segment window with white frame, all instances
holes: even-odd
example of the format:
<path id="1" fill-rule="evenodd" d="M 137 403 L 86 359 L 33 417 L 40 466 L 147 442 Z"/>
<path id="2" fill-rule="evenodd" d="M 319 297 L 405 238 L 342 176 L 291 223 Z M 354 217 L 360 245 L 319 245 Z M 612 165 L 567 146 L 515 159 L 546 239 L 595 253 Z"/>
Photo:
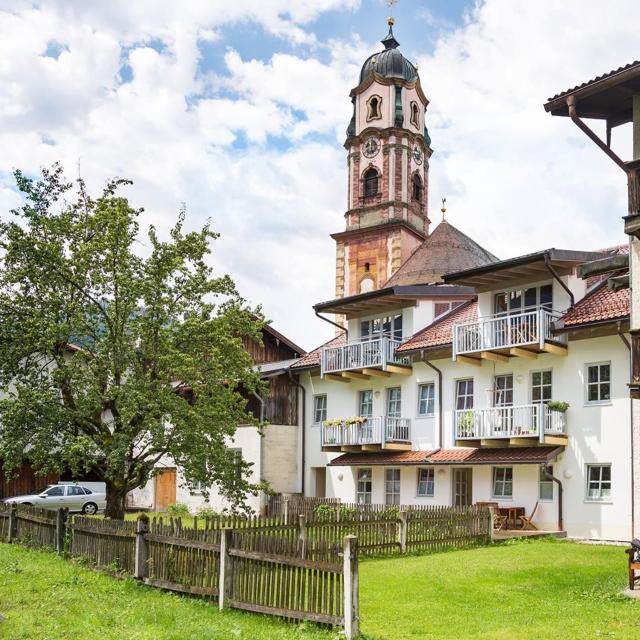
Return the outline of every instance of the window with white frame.
<path id="1" fill-rule="evenodd" d="M 434 497 L 434 468 L 423 468 L 418 470 L 417 487 L 417 495 L 420 497 Z"/>
<path id="2" fill-rule="evenodd" d="M 363 390 L 359 392 L 359 396 L 358 407 L 359 415 L 363 417 L 371 418 L 373 414 L 373 390 Z"/>
<path id="3" fill-rule="evenodd" d="M 513 494 L 513 471 L 512 467 L 493 467 L 493 497 L 498 498 L 512 498 Z"/>
<path id="4" fill-rule="evenodd" d="M 474 383 L 473 379 L 463 379 L 456 381 L 456 410 L 462 410 L 473 409 L 474 391 Z"/>
<path id="5" fill-rule="evenodd" d="M 400 469 L 385 469 L 385 505 L 400 505 Z"/>
<path id="6" fill-rule="evenodd" d="M 539 468 L 539 500 L 553 500 L 554 494 L 554 484 L 553 480 L 549 479 L 548 475 L 553 475 L 553 466 L 550 465 L 545 467 L 541 465 Z"/>
<path id="7" fill-rule="evenodd" d="M 552 370 L 545 370 L 543 371 L 534 371 L 531 375 L 531 400 L 533 403 L 540 402 L 546 402 L 552 399 Z"/>
<path id="8" fill-rule="evenodd" d="M 609 500 L 611 496 L 611 490 L 612 486 L 611 477 L 611 464 L 587 464 L 587 500 L 600 501 Z"/>
<path id="9" fill-rule="evenodd" d="M 435 387 L 434 383 L 425 383 L 418 386 L 418 416 L 424 417 L 425 416 L 434 416 L 435 392 Z"/>
<path id="10" fill-rule="evenodd" d="M 496 315 L 514 315 L 541 307 L 551 311 L 553 304 L 553 288 L 552 284 L 546 284 L 541 286 L 524 289 L 517 289 L 496 293 L 494 299 L 494 311 Z"/>
<path id="11" fill-rule="evenodd" d="M 327 418 L 327 396 L 323 394 L 314 396 L 314 403 L 313 424 L 319 425 L 323 423 Z"/>
<path id="12" fill-rule="evenodd" d="M 504 374 L 494 376 L 494 407 L 507 406 L 513 406 L 513 374 Z"/>
<path id="13" fill-rule="evenodd" d="M 403 336 L 403 322 L 402 313 L 398 313 L 393 315 L 361 321 L 360 326 L 360 333 L 362 341 L 374 340 L 383 337 L 391 338 L 395 340 L 401 341 Z"/>
<path id="14" fill-rule="evenodd" d="M 357 482 L 357 493 L 356 498 L 358 504 L 371 504 L 372 498 L 372 468 L 362 468 L 358 469 Z"/>
<path id="15" fill-rule="evenodd" d="M 397 418 L 401 417 L 401 387 L 395 387 L 387 389 L 387 416 L 390 417 Z"/>
<path id="16" fill-rule="evenodd" d="M 611 398 L 611 365 L 609 361 L 604 363 L 598 363 L 587 365 L 587 403 L 595 403 L 608 402 Z"/>

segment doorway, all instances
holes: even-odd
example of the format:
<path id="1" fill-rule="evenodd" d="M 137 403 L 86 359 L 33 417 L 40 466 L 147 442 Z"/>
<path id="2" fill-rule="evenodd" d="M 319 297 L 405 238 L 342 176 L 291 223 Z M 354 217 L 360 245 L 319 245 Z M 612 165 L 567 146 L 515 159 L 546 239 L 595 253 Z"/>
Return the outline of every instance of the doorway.
<path id="1" fill-rule="evenodd" d="M 468 506 L 472 504 L 472 468 L 454 468 L 453 473 L 453 506 Z"/>
<path id="2" fill-rule="evenodd" d="M 312 467 L 312 485 L 314 492 L 314 497 L 322 498 L 326 497 L 326 467 Z"/>
<path id="3" fill-rule="evenodd" d="M 167 468 L 160 471 L 155 477 L 155 510 L 165 510 L 170 505 L 176 502 L 176 468 Z"/>

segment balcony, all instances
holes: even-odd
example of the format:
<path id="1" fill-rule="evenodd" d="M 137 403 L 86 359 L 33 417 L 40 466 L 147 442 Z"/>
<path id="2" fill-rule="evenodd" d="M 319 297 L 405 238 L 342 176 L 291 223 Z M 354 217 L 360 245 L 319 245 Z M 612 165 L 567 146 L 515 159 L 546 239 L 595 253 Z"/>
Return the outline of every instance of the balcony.
<path id="1" fill-rule="evenodd" d="M 568 441 L 565 413 L 549 409 L 543 402 L 534 404 L 514 406 L 503 406 L 481 409 L 456 410 L 455 415 L 455 440 L 457 446 L 524 446 L 549 445 L 565 446 Z"/>
<path id="2" fill-rule="evenodd" d="M 399 417 L 378 416 L 365 419 L 365 423 L 358 423 L 348 424 L 344 421 L 337 425 L 328 420 L 322 425 L 321 436 L 322 450 L 327 452 L 344 451 L 350 452 L 388 450 L 411 450 L 411 419 Z"/>
<path id="3" fill-rule="evenodd" d="M 555 336 L 552 330 L 553 322 L 559 318 L 561 314 L 542 308 L 537 308 L 517 314 L 492 316 L 454 325 L 453 359 L 473 364 L 480 364 L 483 359 L 501 362 L 507 362 L 510 356 L 517 356 L 535 359 L 539 353 L 547 352 L 559 355 L 567 355 L 566 336 Z"/>
<path id="4" fill-rule="evenodd" d="M 323 347 L 321 355 L 321 376 L 348 382 L 352 379 L 367 379 L 372 376 L 381 377 L 387 377 L 394 373 L 405 375 L 411 375 L 411 368 L 409 359 L 396 357 L 395 350 L 400 346 L 401 342 L 387 337 L 382 337 L 373 340 L 354 342 L 334 347 Z"/>

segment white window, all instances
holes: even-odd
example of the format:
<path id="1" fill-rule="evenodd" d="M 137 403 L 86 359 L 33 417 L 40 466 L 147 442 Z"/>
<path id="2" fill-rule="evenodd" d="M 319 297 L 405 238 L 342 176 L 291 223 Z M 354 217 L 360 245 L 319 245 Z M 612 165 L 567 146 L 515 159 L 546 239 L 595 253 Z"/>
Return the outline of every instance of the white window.
<path id="1" fill-rule="evenodd" d="M 464 303 L 460 301 L 452 301 L 450 302 L 436 302 L 434 305 L 434 320 L 447 313 L 453 309 Z"/>
<path id="2" fill-rule="evenodd" d="M 587 499 L 596 501 L 607 500 L 611 498 L 611 464 L 594 465 L 590 464 L 587 467 Z"/>
<path id="3" fill-rule="evenodd" d="M 418 404 L 418 416 L 434 416 L 434 406 L 435 390 L 434 383 L 427 383 L 419 385 Z"/>
<path id="4" fill-rule="evenodd" d="M 373 390 L 364 390 L 359 392 L 359 403 L 358 410 L 360 416 L 370 418 L 373 414 Z"/>
<path id="5" fill-rule="evenodd" d="M 400 505 L 400 469 L 385 469 L 385 505 Z"/>
<path id="6" fill-rule="evenodd" d="M 544 371 L 534 371 L 531 375 L 531 401 L 535 403 L 538 402 L 546 402 L 552 399 L 552 370 L 546 370 Z"/>
<path id="7" fill-rule="evenodd" d="M 323 423 L 327 418 L 327 395 L 315 395 L 314 398 L 314 405 L 313 424 L 318 425 Z"/>
<path id="8" fill-rule="evenodd" d="M 403 328 L 402 330 L 403 320 L 402 313 L 369 320 L 361 321 L 360 327 L 361 341 L 374 340 L 384 337 L 391 338 L 401 342 L 403 335 Z"/>
<path id="9" fill-rule="evenodd" d="M 493 467 L 493 497 L 498 498 L 511 498 L 513 495 L 513 471 L 512 467 Z"/>
<path id="10" fill-rule="evenodd" d="M 434 497 L 434 469 L 432 468 L 418 469 L 417 488 L 417 495 L 421 497 Z"/>
<path id="11" fill-rule="evenodd" d="M 387 389 L 387 416 L 397 418 L 401 417 L 401 387 L 395 387 Z"/>
<path id="12" fill-rule="evenodd" d="M 456 410 L 465 410 L 473 408 L 474 384 L 473 379 L 465 379 L 456 381 Z"/>
<path id="13" fill-rule="evenodd" d="M 529 288 L 524 290 L 520 289 L 502 292 L 495 294 L 494 303 L 494 314 L 501 315 L 507 314 L 511 315 L 516 314 L 541 307 L 551 311 L 553 305 L 552 300 L 553 288 L 551 284 Z"/>
<path id="14" fill-rule="evenodd" d="M 611 398 L 611 367 L 610 362 L 593 364 L 587 366 L 587 403 L 597 403 L 608 402 Z"/>
<path id="15" fill-rule="evenodd" d="M 494 379 L 494 406 L 498 407 L 501 406 L 513 406 L 513 374 L 507 374 L 505 375 L 497 375 Z"/>
<path id="16" fill-rule="evenodd" d="M 357 482 L 357 504 L 371 504 L 372 498 L 372 472 L 371 468 L 358 469 Z"/>
<path id="17" fill-rule="evenodd" d="M 547 477 L 545 470 L 549 475 L 553 475 L 553 466 L 540 466 L 539 471 L 539 500 L 553 500 L 554 494 L 554 482 Z"/>

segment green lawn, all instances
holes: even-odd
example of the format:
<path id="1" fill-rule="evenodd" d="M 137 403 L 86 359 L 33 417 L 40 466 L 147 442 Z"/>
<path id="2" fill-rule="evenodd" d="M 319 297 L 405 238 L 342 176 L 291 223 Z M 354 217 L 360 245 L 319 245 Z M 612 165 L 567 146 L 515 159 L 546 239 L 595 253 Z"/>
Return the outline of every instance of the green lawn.
<path id="1" fill-rule="evenodd" d="M 618 596 L 626 580 L 625 555 L 621 547 L 583 545 L 567 542 L 530 540 L 484 548 L 427 555 L 363 561 L 360 566 L 362 629 L 368 640 L 436 639 L 537 640 L 564 640 L 600 638 L 627 639 L 640 638 L 640 602 Z M 6 618 L 0 625 L 0 639 L 59 640 L 134 640 L 283 639 L 334 640 L 338 634 L 309 625 L 298 625 L 240 612 L 219 613 L 214 604 L 161 592 L 127 580 L 111 578 L 50 554 L 2 544 L 0 548 L 0 614 Z"/>

